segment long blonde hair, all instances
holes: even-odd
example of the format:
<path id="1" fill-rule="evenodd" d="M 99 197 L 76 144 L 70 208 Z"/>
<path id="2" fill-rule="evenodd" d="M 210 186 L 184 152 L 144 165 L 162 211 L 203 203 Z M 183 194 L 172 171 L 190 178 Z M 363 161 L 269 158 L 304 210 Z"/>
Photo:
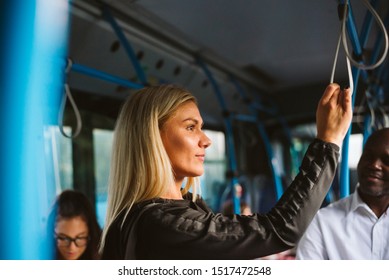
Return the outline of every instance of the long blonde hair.
<path id="1" fill-rule="evenodd" d="M 113 145 L 108 194 L 108 203 L 105 224 L 100 249 L 103 249 L 107 232 L 112 223 L 123 210 L 127 215 L 134 204 L 146 200 L 159 197 L 165 193 L 175 184 L 173 170 L 160 135 L 160 130 L 168 119 L 175 113 L 180 106 L 188 102 L 197 102 L 194 96 L 187 91 L 175 85 L 163 85 L 144 88 L 134 93 L 127 99 L 122 108 L 116 123 Z M 198 182 L 198 178 L 187 178 L 186 186 L 182 191 L 183 195 L 192 187 L 195 199 Z"/>

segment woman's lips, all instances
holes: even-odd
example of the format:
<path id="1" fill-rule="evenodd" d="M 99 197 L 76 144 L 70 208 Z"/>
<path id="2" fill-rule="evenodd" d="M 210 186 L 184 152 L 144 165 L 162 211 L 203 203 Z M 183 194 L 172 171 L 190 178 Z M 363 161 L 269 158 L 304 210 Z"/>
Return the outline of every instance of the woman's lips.
<path id="1" fill-rule="evenodd" d="M 200 160 L 204 162 L 205 158 L 205 155 L 196 155 L 196 157 L 200 159 Z"/>

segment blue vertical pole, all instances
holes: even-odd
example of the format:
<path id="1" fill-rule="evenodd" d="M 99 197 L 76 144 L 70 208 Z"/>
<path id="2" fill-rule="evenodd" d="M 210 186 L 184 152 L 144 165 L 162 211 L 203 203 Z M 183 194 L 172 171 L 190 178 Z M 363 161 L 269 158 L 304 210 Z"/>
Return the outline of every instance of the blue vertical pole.
<path id="1" fill-rule="evenodd" d="M 56 124 L 59 103 L 62 92 L 62 75 L 64 67 L 69 4 L 67 0 L 15 0 L 11 1 L 1 1 L 0 8 L 0 36 L 1 40 L 0 49 L 1 62 L 0 71 L 0 118 L 2 133 L 0 140 L 0 164 L 1 168 L 0 201 L 0 259 L 46 259 L 52 256 L 52 238 L 48 234 L 49 195 L 48 190 L 54 189 L 54 185 L 46 179 L 50 177 L 46 172 L 44 138 L 44 133 L 48 125 Z"/>
<path id="2" fill-rule="evenodd" d="M 377 68 L 371 71 L 370 78 L 373 77 L 374 80 L 370 85 L 372 89 L 372 93 L 376 99 L 379 99 L 383 96 L 379 94 L 383 88 L 383 82 L 386 77 L 386 80 L 388 76 L 383 75 L 385 67 L 387 67 L 384 62 Z M 372 55 L 370 59 L 372 64 L 373 63 L 378 60 L 379 53 L 384 43 L 384 37 L 383 33 L 379 33 L 374 46 Z M 370 123 L 371 119 L 370 115 L 365 114 L 364 126 L 363 137 L 364 137 L 363 142 L 363 148 L 369 136 L 373 131 L 373 127 L 370 127 Z M 386 28 L 388 28 L 389 22 L 389 10 L 384 21 Z M 366 83 L 370 83 L 368 79 L 366 79 Z"/>
<path id="3" fill-rule="evenodd" d="M 364 128 L 363 133 L 363 142 L 362 147 L 364 147 L 366 142 L 368 138 L 371 134 L 371 128 L 370 126 L 371 116 L 367 114 L 366 113 L 364 117 L 363 128 Z"/>
<path id="4" fill-rule="evenodd" d="M 349 140 L 351 133 L 352 128 L 352 124 L 350 124 L 350 126 L 345 137 L 343 141 L 342 150 L 342 155 L 340 167 L 340 198 L 347 197 L 350 193 L 350 185 L 348 160 L 349 150 Z M 352 108 L 354 108 L 355 99 L 358 82 L 361 70 L 354 67 L 353 67 L 352 71 L 353 75 L 354 91 L 352 95 Z"/>
<path id="5" fill-rule="evenodd" d="M 248 104 L 251 114 L 255 117 L 258 130 L 262 138 L 265 148 L 267 155 L 268 164 L 270 168 L 273 181 L 277 198 L 278 201 L 283 193 L 283 189 L 281 177 L 279 170 L 280 167 L 277 159 L 274 154 L 273 149 L 271 145 L 270 140 L 263 124 L 258 118 L 256 110 L 252 105 L 253 104 Z M 234 85 L 236 89 L 243 99 L 246 100 L 248 99 L 246 93 L 238 82 L 232 77 L 230 77 L 231 81 Z"/>
<path id="6" fill-rule="evenodd" d="M 233 201 L 234 213 L 240 214 L 240 198 L 237 194 L 236 186 L 239 184 L 238 179 L 236 175 L 238 173 L 235 152 L 235 148 L 233 134 L 233 130 L 232 125 L 231 118 L 228 113 L 227 115 L 228 109 L 219 86 L 207 66 L 200 58 L 196 58 L 196 60 L 199 65 L 203 70 L 208 79 L 212 85 L 220 106 L 225 114 L 223 117 L 226 129 L 226 135 L 228 155 L 228 160 L 229 168 L 231 172 L 230 177 L 231 175 L 231 184 L 233 196 Z"/>
<path id="7" fill-rule="evenodd" d="M 369 11 L 368 12 L 362 27 L 362 33 L 359 38 L 358 35 L 351 6 L 349 3 L 348 15 L 348 19 L 346 23 L 347 29 L 354 51 L 355 55 L 360 56 L 362 55 L 362 46 L 365 45 L 369 35 L 372 18 L 368 15 Z M 343 142 L 342 149 L 342 159 L 340 167 L 340 196 L 341 198 L 345 197 L 349 195 L 350 184 L 349 175 L 348 157 L 349 149 L 349 139 L 351 134 L 352 124 L 351 124 Z M 355 98 L 357 90 L 358 82 L 360 74 L 366 75 L 366 72 L 362 72 L 359 68 L 353 67 L 352 71 L 353 77 L 354 86 L 354 90 L 352 98 L 352 105 L 354 109 Z M 343 4 L 344 0 L 339 3 Z"/>

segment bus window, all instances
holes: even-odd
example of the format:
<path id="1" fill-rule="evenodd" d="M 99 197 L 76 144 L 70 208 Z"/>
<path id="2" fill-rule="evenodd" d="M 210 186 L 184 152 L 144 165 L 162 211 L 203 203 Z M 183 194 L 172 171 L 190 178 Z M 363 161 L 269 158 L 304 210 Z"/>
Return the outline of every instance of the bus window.
<path id="1" fill-rule="evenodd" d="M 104 225 L 106 211 L 107 201 L 108 180 L 109 176 L 111 158 L 111 154 L 113 138 L 113 131 L 109 130 L 97 129 L 93 129 L 94 152 L 95 164 L 94 168 L 96 188 L 96 211 L 99 224 L 102 226 Z"/>
<path id="2" fill-rule="evenodd" d="M 354 192 L 356 186 L 358 182 L 357 167 L 359 160 L 362 154 L 363 144 L 363 134 L 351 134 L 349 140 L 349 150 L 348 157 L 348 161 L 350 176 L 349 178 L 350 182 L 350 193 Z"/>
<path id="3" fill-rule="evenodd" d="M 352 134 L 351 136 L 350 134 L 349 145 L 349 151 L 353 151 L 349 153 L 349 168 L 352 169 L 356 169 L 360 158 L 362 154 L 363 142 L 363 135 L 361 134 Z"/>
<path id="4" fill-rule="evenodd" d="M 204 173 L 200 179 L 201 185 L 201 189 L 203 198 L 214 211 L 218 210 L 218 204 L 217 197 L 220 197 L 220 193 L 222 192 L 225 187 L 226 161 L 225 136 L 223 132 L 217 131 L 208 130 L 204 130 L 205 134 L 211 139 L 212 145 L 206 149 L 206 155 L 204 165 Z"/>
<path id="5" fill-rule="evenodd" d="M 62 190 L 67 189 L 73 189 L 73 175 L 72 152 L 72 140 L 63 136 L 57 126 L 49 126 L 45 131 L 45 149 L 48 163 L 52 162 L 52 166 L 53 170 L 52 174 L 53 176 L 53 180 L 47 180 L 47 182 L 55 182 L 55 191 L 58 195 Z M 67 135 L 71 135 L 71 131 L 72 131 L 70 127 L 63 127 L 64 131 Z"/>
<path id="6" fill-rule="evenodd" d="M 58 152 L 59 162 L 60 174 L 61 190 L 68 189 L 72 188 L 73 184 L 73 175 L 72 152 L 72 143 L 71 139 L 64 137 L 57 129 L 57 134 L 59 134 L 58 139 L 59 148 Z M 71 135 L 71 127 L 64 127 L 64 130 L 67 135 Z"/>

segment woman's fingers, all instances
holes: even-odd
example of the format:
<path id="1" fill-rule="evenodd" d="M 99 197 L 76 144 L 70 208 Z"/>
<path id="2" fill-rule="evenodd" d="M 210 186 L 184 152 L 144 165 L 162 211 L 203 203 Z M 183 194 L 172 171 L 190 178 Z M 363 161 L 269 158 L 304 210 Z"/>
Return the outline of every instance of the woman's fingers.
<path id="1" fill-rule="evenodd" d="M 346 88 L 343 92 L 343 100 L 342 106 L 343 104 L 343 110 L 352 114 L 352 93 L 350 88 Z"/>
<path id="2" fill-rule="evenodd" d="M 337 94 L 335 100 L 337 100 L 337 97 L 340 91 L 340 87 L 338 84 L 334 83 L 328 85 L 320 101 L 323 105 L 327 104 L 328 103 L 334 98 L 334 94 Z"/>
<path id="3" fill-rule="evenodd" d="M 317 137 L 325 141 L 334 143 L 340 146 L 347 131 L 352 118 L 351 95 L 350 89 L 341 90 L 338 84 L 329 84 L 327 87 L 319 103 L 316 114 L 317 118 L 317 128 L 318 132 Z"/>

